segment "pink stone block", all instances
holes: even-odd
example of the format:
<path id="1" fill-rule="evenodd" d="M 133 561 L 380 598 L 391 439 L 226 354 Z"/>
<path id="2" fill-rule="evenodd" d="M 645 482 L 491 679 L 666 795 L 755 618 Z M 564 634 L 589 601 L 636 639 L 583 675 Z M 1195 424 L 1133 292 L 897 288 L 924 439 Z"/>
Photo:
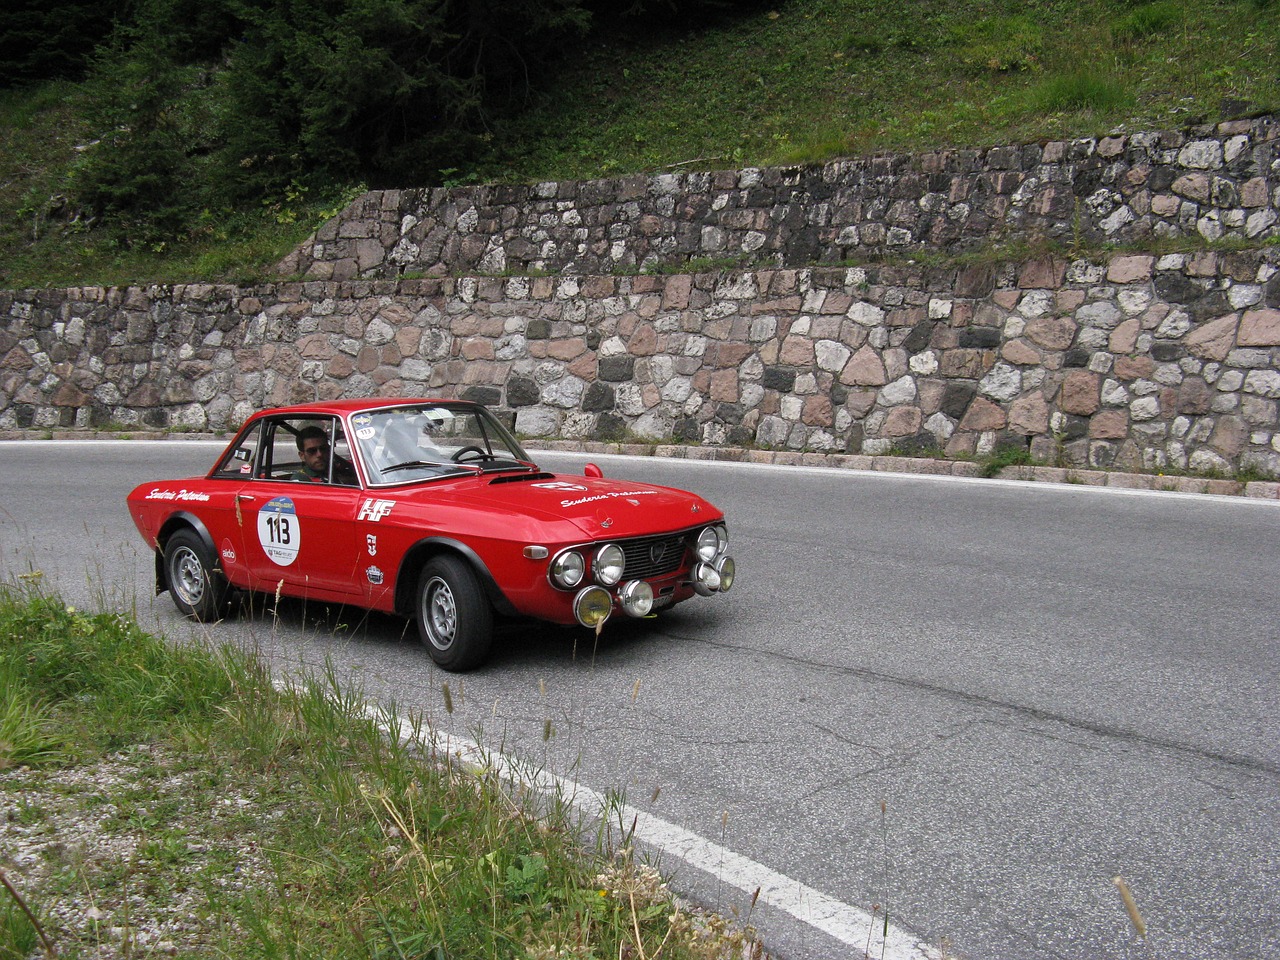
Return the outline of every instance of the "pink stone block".
<path id="1" fill-rule="evenodd" d="M 971 402 L 959 426 L 962 431 L 981 431 L 998 430 L 1004 428 L 1007 422 L 1007 417 L 1004 410 L 998 405 L 982 397 L 976 397 Z"/>
<path id="2" fill-rule="evenodd" d="M 1265 179 L 1258 177 L 1245 182 L 1241 187 L 1240 194 L 1241 206 L 1245 208 L 1254 208 L 1263 207 L 1268 204 L 1269 196 L 1268 186 Z"/>
<path id="3" fill-rule="evenodd" d="M 1069 317 L 1041 317 L 1028 322 L 1024 331 L 1027 339 L 1045 348 L 1053 350 L 1066 350 L 1074 340 L 1077 329 L 1077 323 Z"/>
<path id="4" fill-rule="evenodd" d="M 1097 413 L 1091 417 L 1089 424 L 1089 437 L 1096 439 L 1123 439 L 1128 436 L 1129 420 L 1125 412 L 1117 410 L 1106 410 Z"/>
<path id="5" fill-rule="evenodd" d="M 887 382 L 885 369 L 879 354 L 869 346 L 863 346 L 847 363 L 840 377 L 841 382 L 847 385 L 880 386 Z"/>
<path id="6" fill-rule="evenodd" d="M 1002 357 L 1011 364 L 1031 366 L 1041 362 L 1042 356 L 1038 350 L 1024 339 L 1018 339 L 1007 342 L 1002 349 Z"/>
<path id="7" fill-rule="evenodd" d="M 1201 203 L 1209 202 L 1210 194 L 1210 178 L 1205 174 L 1199 173 L 1185 175 L 1176 179 L 1171 188 L 1173 192 L 1179 196 Z"/>
<path id="8" fill-rule="evenodd" d="M 1099 409 L 1100 382 L 1097 375 L 1083 370 L 1072 370 L 1067 374 L 1060 391 L 1058 405 L 1062 412 L 1089 417 Z"/>
<path id="9" fill-rule="evenodd" d="M 833 408 L 830 398 L 826 396 L 812 396 L 805 399 L 802 414 L 802 420 L 805 424 L 813 426 L 831 426 L 834 422 Z"/>
<path id="10" fill-rule="evenodd" d="M 1115 137 L 1104 137 L 1098 143 L 1097 152 L 1100 157 L 1107 158 L 1113 158 L 1122 155 L 1127 145 L 1127 138 L 1123 136 L 1117 136 Z"/>
<path id="11" fill-rule="evenodd" d="M 1204 252 L 1189 259 L 1186 269 L 1189 276 L 1216 278 L 1219 272 L 1219 261 L 1218 254 L 1213 252 Z"/>
<path id="12" fill-rule="evenodd" d="M 1247 310 L 1241 319 L 1237 340 L 1239 346 L 1280 346 L 1280 310 L 1269 308 Z"/>
<path id="13" fill-rule="evenodd" d="M 1131 353 L 1135 350 L 1138 336 L 1141 330 L 1141 322 L 1139 318 L 1133 317 L 1122 322 L 1110 335 L 1108 346 L 1111 352 L 1121 354 Z"/>
<path id="14" fill-rule="evenodd" d="M 1136 255 L 1115 257 L 1108 266 L 1107 278 L 1111 283 L 1126 284 L 1149 280 L 1153 275 L 1155 260 L 1154 256 Z"/>
<path id="15" fill-rule="evenodd" d="M 1066 274 L 1066 261 L 1046 257 L 1046 259 L 1030 261 L 1021 271 L 1018 277 L 1018 284 L 1021 289 L 1053 289 L 1062 286 L 1062 279 Z"/>

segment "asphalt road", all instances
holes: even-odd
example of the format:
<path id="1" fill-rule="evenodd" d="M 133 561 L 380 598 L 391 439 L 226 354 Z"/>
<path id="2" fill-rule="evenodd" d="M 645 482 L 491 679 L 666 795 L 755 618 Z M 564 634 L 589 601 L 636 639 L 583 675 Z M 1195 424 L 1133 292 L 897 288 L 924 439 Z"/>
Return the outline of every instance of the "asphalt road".
<path id="1" fill-rule="evenodd" d="M 970 958 L 1280 958 L 1280 603 L 1280 504 L 1248 500 L 800 469 L 598 458 L 607 474 L 697 489 L 727 512 L 740 579 L 731 595 L 688 602 L 660 619 L 608 628 L 599 644 L 574 632 L 535 627 L 503 631 L 487 668 L 461 678 L 441 674 L 398 620 L 284 604 L 283 612 L 220 625 L 215 637 L 255 644 L 284 668 L 333 666 L 370 694 L 425 713 L 436 725 L 601 792 L 614 790 L 662 824 L 706 839 L 724 866 L 696 870 L 667 855 L 678 886 L 727 910 L 750 910 L 739 855 L 779 879 L 750 916 L 778 956 L 798 959 L 862 956 L 862 926 L 876 957 L 883 910 L 930 954 Z M 0 443 L 0 578 L 38 569 L 71 603 L 122 606 L 173 637 L 193 634 L 165 596 L 151 599 L 151 563 L 123 508 L 123 496 L 138 481 L 202 473 L 217 451 L 209 443 Z M 847 932 L 834 936 L 796 918 L 820 894 L 837 901 Z M 1137 937 L 1111 878 L 1125 877 L 1149 931 Z M 584 457 L 542 455 L 544 465 L 580 472 Z M 448 680 L 455 709 L 446 714 L 439 686 Z"/>

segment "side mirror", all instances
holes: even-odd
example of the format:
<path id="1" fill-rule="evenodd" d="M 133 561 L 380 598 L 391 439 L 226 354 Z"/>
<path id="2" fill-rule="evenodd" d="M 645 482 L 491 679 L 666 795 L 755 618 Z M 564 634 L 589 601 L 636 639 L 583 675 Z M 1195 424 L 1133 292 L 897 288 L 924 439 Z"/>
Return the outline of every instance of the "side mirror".
<path id="1" fill-rule="evenodd" d="M 584 467 L 584 476 L 591 478 L 603 478 L 603 473 L 600 467 L 594 463 L 587 463 Z"/>

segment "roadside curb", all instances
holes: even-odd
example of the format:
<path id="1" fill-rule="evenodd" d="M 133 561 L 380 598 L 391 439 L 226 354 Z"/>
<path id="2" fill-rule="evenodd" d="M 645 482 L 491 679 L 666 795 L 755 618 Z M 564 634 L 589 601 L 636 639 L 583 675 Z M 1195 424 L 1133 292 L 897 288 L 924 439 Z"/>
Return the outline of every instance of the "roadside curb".
<path id="1" fill-rule="evenodd" d="M 983 478 L 982 465 L 974 462 L 883 455 L 879 456 L 762 450 L 743 448 L 720 448 L 663 444 L 632 444 L 591 441 L 533 441 L 523 441 L 528 449 L 656 457 L 706 461 L 756 463 L 783 466 L 801 466 L 970 478 Z M 1247 497 L 1257 499 L 1280 499 L 1280 481 L 1243 481 L 1157 474 L 1138 474 L 1077 468 L 1028 465 L 1003 467 L 994 477 L 999 479 L 1074 484 L 1128 489 Z"/>
<path id="2" fill-rule="evenodd" d="M 895 456 L 763 450 L 753 448 L 527 439 L 521 442 L 530 450 L 619 455 L 719 462 L 813 467 L 967 478 L 983 478 L 983 466 L 976 462 Z M 1004 466 L 993 478 L 1008 480 L 1073 484 L 1124 489 L 1243 497 L 1253 499 L 1280 500 L 1280 481 L 1242 481 L 1201 477 L 1127 473 L 1080 468 L 1031 465 Z M 65 429 L 48 431 L 22 430 L 0 431 L 0 441 L 50 439 L 57 441 L 119 439 L 228 441 L 234 434 L 132 430 L 114 432 Z"/>

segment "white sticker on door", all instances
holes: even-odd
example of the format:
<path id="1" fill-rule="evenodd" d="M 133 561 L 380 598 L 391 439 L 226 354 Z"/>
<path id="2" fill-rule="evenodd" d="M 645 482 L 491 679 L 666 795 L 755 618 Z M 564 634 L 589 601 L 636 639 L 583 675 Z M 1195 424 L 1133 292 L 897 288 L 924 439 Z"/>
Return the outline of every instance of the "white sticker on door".
<path id="1" fill-rule="evenodd" d="M 301 533 L 294 503 L 289 497 L 277 497 L 266 504 L 259 513 L 257 527 L 259 540 L 268 558 L 277 565 L 288 566 L 296 560 L 300 547 Z"/>

